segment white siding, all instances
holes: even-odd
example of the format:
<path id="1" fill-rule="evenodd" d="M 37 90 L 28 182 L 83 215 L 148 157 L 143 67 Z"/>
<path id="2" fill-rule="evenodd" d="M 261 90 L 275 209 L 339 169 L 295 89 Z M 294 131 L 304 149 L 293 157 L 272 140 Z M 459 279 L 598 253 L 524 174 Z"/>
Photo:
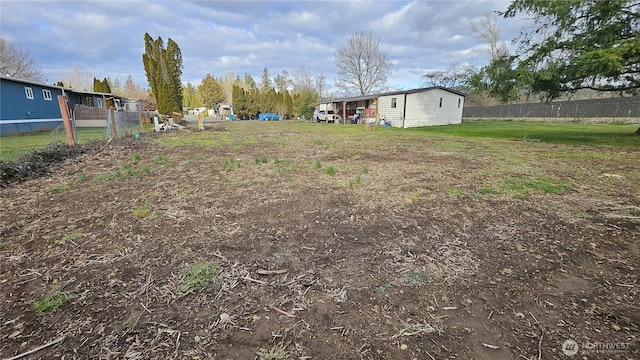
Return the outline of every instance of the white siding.
<path id="1" fill-rule="evenodd" d="M 439 89 L 433 89 L 409 94 L 407 96 L 406 113 L 404 127 L 413 127 L 437 125 L 460 124 L 462 119 L 462 113 L 464 105 L 464 97 L 451 92 Z M 442 97 L 442 106 L 440 106 L 440 100 Z M 460 100 L 460 106 L 457 105 Z"/>
<path id="2" fill-rule="evenodd" d="M 395 95 L 382 96 L 378 98 L 378 108 L 379 118 L 391 123 L 395 127 L 402 127 L 403 121 L 404 104 L 405 98 L 405 94 L 399 94 Z M 392 100 L 394 97 L 396 100 L 396 107 L 392 109 Z"/>
<path id="3" fill-rule="evenodd" d="M 464 105 L 464 97 L 451 92 L 439 89 L 431 89 L 420 92 L 405 94 L 386 95 L 380 96 L 378 101 L 379 107 L 379 119 L 384 119 L 395 127 L 413 127 L 437 125 L 460 124 L 462 119 L 462 113 Z M 396 98 L 396 107 L 392 109 L 392 99 Z M 442 98 L 442 106 L 440 106 L 440 98 Z"/>

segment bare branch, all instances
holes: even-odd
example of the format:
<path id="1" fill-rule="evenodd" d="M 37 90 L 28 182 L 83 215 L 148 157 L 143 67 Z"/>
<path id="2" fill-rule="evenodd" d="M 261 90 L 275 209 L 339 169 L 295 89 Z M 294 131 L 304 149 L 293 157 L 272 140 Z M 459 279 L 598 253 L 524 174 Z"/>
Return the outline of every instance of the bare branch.
<path id="1" fill-rule="evenodd" d="M 384 88 L 388 77 L 391 71 L 392 63 L 387 60 L 387 54 L 379 49 L 379 39 L 375 37 L 370 31 L 358 31 L 347 40 L 347 43 L 338 49 L 335 54 L 335 59 L 338 70 L 338 75 L 336 83 L 337 87 L 347 94 L 352 94 L 357 93 L 360 95 L 370 94 L 379 91 Z"/>
<path id="2" fill-rule="evenodd" d="M 0 36 L 0 74 L 27 80 L 38 81 L 40 82 L 44 80 L 44 75 L 42 71 L 38 66 L 36 62 L 27 51 L 10 43 L 4 38 Z"/>

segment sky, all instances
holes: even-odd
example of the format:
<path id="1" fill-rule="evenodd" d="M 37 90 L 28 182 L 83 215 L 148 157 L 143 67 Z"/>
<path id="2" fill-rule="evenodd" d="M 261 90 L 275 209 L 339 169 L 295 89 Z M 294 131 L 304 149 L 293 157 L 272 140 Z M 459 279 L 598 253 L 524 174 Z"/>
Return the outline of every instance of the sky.
<path id="1" fill-rule="evenodd" d="M 311 75 L 325 75 L 330 88 L 337 70 L 333 54 L 357 31 L 370 31 L 380 40 L 379 47 L 393 64 L 388 83 L 389 89 L 400 90 L 424 87 L 423 75 L 428 71 L 448 69 L 453 63 L 474 65 L 479 68 L 490 62 L 486 44 L 474 37 L 470 24 L 480 19 L 485 12 L 504 11 L 511 2 L 504 0 L 441 0 L 403 1 L 399 0 L 339 1 L 228 1 L 186 1 L 164 0 L 148 1 L 120 0 L 14 1 L 0 0 L 0 34 L 11 43 L 29 52 L 52 84 L 76 67 L 89 72 L 92 77 L 118 79 L 123 85 L 128 75 L 141 87 L 148 88 L 142 61 L 145 32 L 154 38 L 173 39 L 181 49 L 184 67 L 182 81 L 198 85 L 208 72 L 218 78 L 230 73 L 243 77 L 248 72 L 258 83 L 266 66 L 272 78 L 286 70 L 290 76 L 304 68 Z M 501 38 L 508 46 L 522 29 L 525 20 L 498 18 Z"/>

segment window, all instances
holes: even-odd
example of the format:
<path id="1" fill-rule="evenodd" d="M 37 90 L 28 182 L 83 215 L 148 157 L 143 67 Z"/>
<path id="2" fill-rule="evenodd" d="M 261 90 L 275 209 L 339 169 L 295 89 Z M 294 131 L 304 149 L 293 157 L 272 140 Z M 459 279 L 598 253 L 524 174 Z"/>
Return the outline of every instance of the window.
<path id="1" fill-rule="evenodd" d="M 25 92 L 27 99 L 34 99 L 33 91 L 32 88 L 28 87 L 25 87 Z"/>
<path id="2" fill-rule="evenodd" d="M 391 108 L 396 108 L 397 106 L 397 98 L 392 98 L 391 101 Z"/>
<path id="3" fill-rule="evenodd" d="M 47 100 L 51 101 L 52 99 L 51 91 L 46 89 L 44 89 L 42 90 L 44 99 Z"/>
<path id="4" fill-rule="evenodd" d="M 460 108 L 461 106 L 461 100 L 459 97 L 458 102 L 458 103 L 457 107 Z"/>
<path id="5" fill-rule="evenodd" d="M 439 107 L 442 107 L 443 99 L 444 98 L 440 97 L 439 102 Z"/>

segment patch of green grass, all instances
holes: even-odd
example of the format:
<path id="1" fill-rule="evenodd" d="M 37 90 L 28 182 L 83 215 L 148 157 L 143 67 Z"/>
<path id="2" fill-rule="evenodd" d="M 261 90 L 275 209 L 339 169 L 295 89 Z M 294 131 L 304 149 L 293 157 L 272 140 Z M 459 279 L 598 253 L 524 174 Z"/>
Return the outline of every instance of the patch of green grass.
<path id="1" fill-rule="evenodd" d="M 73 187 L 72 186 L 71 184 L 65 184 L 63 185 L 55 186 L 44 189 L 44 193 L 48 195 L 61 193 L 69 190 Z"/>
<path id="2" fill-rule="evenodd" d="M 157 165 L 166 165 L 169 163 L 169 159 L 167 156 L 161 155 L 157 155 L 154 159 L 154 163 Z"/>
<path id="3" fill-rule="evenodd" d="M 141 155 L 136 153 L 132 155 L 132 159 L 136 162 L 142 161 L 141 160 Z"/>
<path id="4" fill-rule="evenodd" d="M 125 321 L 123 323 L 123 327 L 128 329 L 132 327 L 133 325 L 133 320 L 131 317 L 129 318 Z"/>
<path id="5" fill-rule="evenodd" d="M 267 164 L 268 162 L 268 158 L 266 156 L 263 156 L 256 158 L 255 161 L 256 164 Z"/>
<path id="6" fill-rule="evenodd" d="M 480 199 L 488 195 L 499 195 L 500 191 L 497 190 L 492 188 L 481 188 L 476 191 L 471 192 L 471 196 L 475 198 L 476 199 Z"/>
<path id="7" fill-rule="evenodd" d="M 140 218 L 145 218 L 151 215 L 152 211 L 151 210 L 148 206 L 142 206 L 135 208 L 132 212 L 135 217 Z"/>
<path id="8" fill-rule="evenodd" d="M 131 166 L 127 164 L 122 164 L 121 167 L 123 171 L 123 176 L 129 177 L 135 175 L 135 171 L 131 168 Z"/>
<path id="9" fill-rule="evenodd" d="M 596 145 L 619 146 L 640 146 L 640 137 L 633 135 L 637 128 L 638 124 L 588 124 L 565 122 L 503 121 L 471 121 L 465 120 L 461 125 L 453 125 L 433 126 L 411 129 L 410 132 L 436 135 L 455 136 L 465 138 L 486 138 L 512 141 L 524 139 L 533 139 L 537 142 L 571 145 Z"/>
<path id="10" fill-rule="evenodd" d="M 93 181 L 108 181 L 112 179 L 113 178 L 111 175 L 105 174 L 99 174 L 95 176 L 94 175 Z"/>
<path id="11" fill-rule="evenodd" d="M 363 170 L 363 174 L 368 174 L 369 170 L 369 167 L 367 166 L 365 166 Z"/>
<path id="12" fill-rule="evenodd" d="M 349 180 L 348 186 L 350 190 L 354 190 L 354 184 L 353 180 Z"/>
<path id="13" fill-rule="evenodd" d="M 23 134 L 12 136 L 4 136 L 0 137 L 0 160 L 9 161 L 17 161 L 23 155 L 32 151 L 45 149 L 51 142 L 59 142 L 67 145 L 66 133 L 63 129 L 59 131 L 47 131 Z M 76 133 L 79 144 L 85 144 L 99 140 L 105 140 L 105 128 L 77 128 Z"/>
<path id="14" fill-rule="evenodd" d="M 69 299 L 69 295 L 61 290 L 59 287 L 55 287 L 31 306 L 36 311 L 40 313 L 44 313 L 52 311 L 60 307 L 63 303 Z"/>
<path id="15" fill-rule="evenodd" d="M 231 171 L 236 168 L 241 168 L 241 163 L 237 162 L 234 158 L 228 158 L 223 160 L 223 169 L 226 171 Z"/>
<path id="16" fill-rule="evenodd" d="M 218 276 L 219 268 L 217 264 L 213 262 L 202 261 L 198 261 L 185 270 L 184 276 L 178 286 L 177 293 L 180 298 L 189 294 L 202 291 L 213 285 L 218 289 L 220 285 L 220 280 Z"/>
<path id="17" fill-rule="evenodd" d="M 149 167 L 145 166 L 144 165 L 141 169 L 141 173 L 146 174 L 150 174 L 151 171 Z"/>
<path id="18" fill-rule="evenodd" d="M 76 178 L 76 182 L 80 183 L 84 183 L 84 182 L 88 181 L 88 177 L 83 173 L 81 172 L 77 174 Z"/>
<path id="19" fill-rule="evenodd" d="M 479 193 L 485 195 L 496 195 L 500 194 L 500 191 L 497 190 L 492 188 L 481 188 L 476 191 Z"/>
<path id="20" fill-rule="evenodd" d="M 526 200 L 530 194 L 531 191 L 535 191 L 552 194 L 562 194 L 572 189 L 571 184 L 564 182 L 560 183 L 556 183 L 550 180 L 542 178 L 536 179 L 507 178 L 503 181 L 505 189 L 516 198 Z"/>
<path id="21" fill-rule="evenodd" d="M 361 175 L 357 174 L 359 175 L 356 175 L 355 179 L 355 183 L 357 184 L 361 184 Z"/>
<path id="22" fill-rule="evenodd" d="M 312 169 L 314 169 L 314 170 L 322 168 L 322 164 L 320 160 L 321 159 L 316 159 L 313 165 L 312 164 Z"/>
<path id="23" fill-rule="evenodd" d="M 426 282 L 429 278 L 427 273 L 423 271 L 412 271 L 414 272 L 409 272 L 405 277 L 404 281 L 406 285 L 411 286 L 419 285 L 420 284 Z"/>
<path id="24" fill-rule="evenodd" d="M 332 166 L 330 166 L 326 168 L 325 173 L 328 175 L 332 176 L 334 175 L 336 171 L 334 167 Z"/>
<path id="25" fill-rule="evenodd" d="M 325 143 L 320 139 L 315 139 L 313 142 L 313 144 L 318 145 L 322 145 Z"/>
<path id="26" fill-rule="evenodd" d="M 557 184 L 547 180 L 541 179 L 534 180 L 525 182 L 525 185 L 530 188 L 536 190 L 546 193 L 555 194 L 561 194 L 572 189 L 571 185 L 565 182 Z"/>
<path id="27" fill-rule="evenodd" d="M 452 197 L 461 196 L 459 195 L 464 195 L 465 193 L 463 190 L 455 188 L 448 188 L 447 191 L 448 195 Z"/>
<path id="28" fill-rule="evenodd" d="M 440 151 L 447 152 L 451 152 L 456 153 L 464 151 L 467 147 L 465 143 L 458 141 L 455 139 L 440 139 L 434 143 L 434 148 Z"/>
<path id="29" fill-rule="evenodd" d="M 69 241 L 73 241 L 85 235 L 81 232 L 75 232 L 68 235 L 67 235 L 61 239 L 58 239 L 53 242 L 57 245 L 60 245 Z"/>
<path id="30" fill-rule="evenodd" d="M 296 164 L 291 162 L 291 160 L 287 159 L 280 159 L 276 158 L 275 160 L 274 158 L 274 165 L 275 167 L 268 173 L 271 175 L 280 175 L 282 174 L 287 175 L 289 174 L 296 169 Z"/>

